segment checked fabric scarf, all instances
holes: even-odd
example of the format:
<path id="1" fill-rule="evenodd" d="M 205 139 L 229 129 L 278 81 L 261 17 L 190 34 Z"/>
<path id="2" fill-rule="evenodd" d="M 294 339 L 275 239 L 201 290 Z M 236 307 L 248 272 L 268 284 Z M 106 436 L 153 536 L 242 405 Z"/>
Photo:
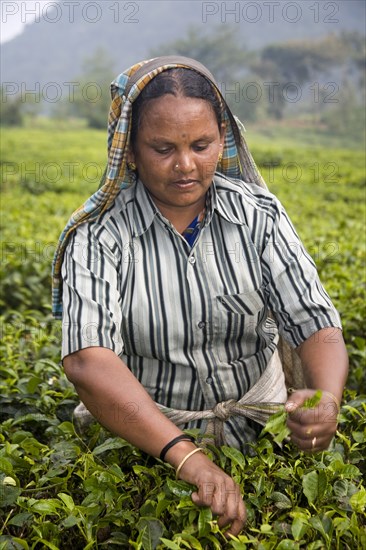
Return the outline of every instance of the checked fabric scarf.
<path id="1" fill-rule="evenodd" d="M 70 235 L 79 225 L 89 220 L 94 220 L 112 205 L 118 193 L 129 186 L 131 181 L 127 163 L 127 156 L 130 139 L 132 111 L 132 104 L 146 85 L 156 76 L 163 71 L 170 69 L 181 67 L 194 70 L 205 76 L 215 88 L 224 107 L 224 121 L 226 125 L 226 135 L 223 147 L 222 159 L 218 165 L 217 170 L 228 178 L 241 179 L 248 183 L 253 183 L 262 187 L 267 187 L 257 168 L 243 136 L 244 126 L 231 112 L 212 75 L 202 64 L 190 58 L 179 56 L 165 56 L 140 62 L 134 65 L 119 75 L 111 84 L 111 90 L 112 102 L 109 114 L 108 127 L 108 162 L 98 190 L 80 207 L 72 214 L 59 239 L 52 266 L 52 308 L 53 316 L 57 319 L 62 319 L 62 287 L 61 270 L 64 252 Z"/>

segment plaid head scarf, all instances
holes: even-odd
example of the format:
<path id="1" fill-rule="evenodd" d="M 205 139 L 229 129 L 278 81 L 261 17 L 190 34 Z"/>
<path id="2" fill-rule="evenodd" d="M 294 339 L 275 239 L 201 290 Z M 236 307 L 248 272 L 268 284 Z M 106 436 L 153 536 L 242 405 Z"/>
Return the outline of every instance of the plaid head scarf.
<path id="1" fill-rule="evenodd" d="M 216 90 L 224 107 L 224 114 L 223 119 L 226 125 L 226 132 L 222 157 L 216 169 L 225 176 L 261 186 L 266 187 L 246 144 L 243 134 L 245 130 L 242 124 L 231 112 L 225 101 L 213 76 L 202 64 L 190 58 L 179 56 L 165 56 L 140 62 L 131 67 L 119 75 L 111 84 L 111 92 L 112 100 L 108 122 L 108 162 L 99 189 L 80 207 L 72 214 L 59 239 L 52 266 L 52 309 L 53 315 L 57 320 L 62 318 L 62 285 L 61 270 L 64 252 L 70 235 L 79 225 L 88 220 L 94 220 L 112 205 L 118 193 L 131 184 L 127 164 L 127 157 L 130 141 L 132 113 L 132 105 L 140 93 L 151 80 L 160 73 L 166 70 L 180 67 L 194 70 L 205 76 Z"/>

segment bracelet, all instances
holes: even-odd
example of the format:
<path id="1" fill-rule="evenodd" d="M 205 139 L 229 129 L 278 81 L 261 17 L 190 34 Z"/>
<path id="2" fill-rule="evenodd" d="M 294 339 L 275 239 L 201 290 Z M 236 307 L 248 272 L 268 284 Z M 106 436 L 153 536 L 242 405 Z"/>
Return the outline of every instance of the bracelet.
<path id="1" fill-rule="evenodd" d="M 323 394 L 327 395 L 334 401 L 337 406 L 338 414 L 340 411 L 340 403 L 336 397 L 335 396 L 335 395 L 330 392 L 325 390 L 321 390 Z"/>
<path id="2" fill-rule="evenodd" d="M 197 452 L 203 452 L 203 449 L 199 447 L 197 447 L 197 448 L 188 453 L 183 459 L 178 466 L 176 472 L 176 479 L 180 478 L 179 477 L 180 472 L 186 461 Z"/>
<path id="3" fill-rule="evenodd" d="M 194 442 L 194 438 L 191 436 L 187 434 L 181 434 L 172 440 L 166 445 L 163 448 L 160 453 L 159 458 L 164 461 L 166 453 L 173 447 L 173 446 L 181 441 L 189 441 Z"/>

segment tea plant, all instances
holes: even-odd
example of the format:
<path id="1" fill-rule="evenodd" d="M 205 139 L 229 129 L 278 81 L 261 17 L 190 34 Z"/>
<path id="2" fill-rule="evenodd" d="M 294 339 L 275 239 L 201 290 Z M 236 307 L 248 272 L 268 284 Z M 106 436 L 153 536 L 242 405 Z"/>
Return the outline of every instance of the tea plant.
<path id="1" fill-rule="evenodd" d="M 241 485 L 248 511 L 248 522 L 243 534 L 227 542 L 208 509 L 198 509 L 189 498 L 193 487 L 183 482 L 174 480 L 174 470 L 166 464 L 147 456 L 120 438 L 113 437 L 97 424 L 92 425 L 86 434 L 79 435 L 72 421 L 72 411 L 77 401 L 73 390 L 55 360 L 58 355 L 54 325 L 50 324 L 30 334 L 27 326 L 40 327 L 40 323 L 28 313 L 28 323 L 20 328 L 15 322 L 8 327 L 1 344 L 5 362 L 2 372 L 1 392 L 4 397 L 1 413 L 0 448 L 1 525 L 0 548 L 76 548 L 217 548 L 300 548 L 359 549 L 366 543 L 365 519 L 366 492 L 362 480 L 366 472 L 364 460 L 366 449 L 366 398 L 357 397 L 354 391 L 347 390 L 340 418 L 339 429 L 331 450 L 313 455 L 302 453 L 286 442 L 281 449 L 273 441 L 273 437 L 264 432 L 250 454 L 244 457 L 238 450 L 229 447 L 209 448 L 210 456 Z M 283 426 L 272 418 L 266 430 L 273 433 L 281 432 Z M 43 357 L 46 346 L 48 358 Z"/>
<path id="2" fill-rule="evenodd" d="M 286 440 L 285 412 L 273 417 L 247 456 L 230 447 L 208 448 L 211 458 L 241 485 L 248 512 L 247 525 L 240 535 L 227 541 L 208 509 L 195 507 L 190 498 L 193 487 L 176 479 L 171 467 L 142 453 L 122 439 L 114 437 L 95 422 L 81 435 L 73 421 L 73 410 L 78 400 L 60 365 L 61 325 L 50 317 L 50 264 L 57 239 L 70 212 L 95 190 L 105 159 L 103 132 L 60 130 L 51 144 L 48 131 L 37 129 L 8 129 L 3 143 L 3 185 L 1 302 L 4 313 L 0 321 L 2 362 L 0 366 L 0 550 L 17 549 L 75 550 L 105 548 L 158 549 L 172 548 L 257 550 L 357 550 L 366 547 L 365 485 L 366 427 L 364 302 L 365 298 L 363 224 L 365 212 L 364 195 L 363 152 L 343 149 L 336 150 L 296 146 L 288 142 L 264 140 L 252 144 L 253 152 L 271 189 L 285 205 L 309 251 L 317 263 L 322 280 L 341 314 L 350 360 L 350 373 L 339 419 L 339 427 L 330 450 L 312 455 L 300 452 Z M 18 150 L 24 151 L 21 163 L 15 155 Z M 58 177 L 52 172 L 52 162 L 57 163 Z"/>

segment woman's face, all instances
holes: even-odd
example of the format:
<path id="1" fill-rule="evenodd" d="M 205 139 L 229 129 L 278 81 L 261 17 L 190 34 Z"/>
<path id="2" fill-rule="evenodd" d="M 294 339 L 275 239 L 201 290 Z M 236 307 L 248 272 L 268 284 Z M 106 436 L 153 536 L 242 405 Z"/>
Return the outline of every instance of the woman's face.
<path id="1" fill-rule="evenodd" d="M 204 206 L 206 193 L 212 182 L 224 134 L 223 130 L 219 131 L 216 117 L 210 103 L 203 99 L 176 97 L 169 93 L 159 98 L 149 101 L 143 110 L 133 153 L 130 157 L 136 164 L 139 177 L 150 193 L 155 203 L 164 215 L 170 220 L 169 212 L 191 211 L 194 218 Z"/>

